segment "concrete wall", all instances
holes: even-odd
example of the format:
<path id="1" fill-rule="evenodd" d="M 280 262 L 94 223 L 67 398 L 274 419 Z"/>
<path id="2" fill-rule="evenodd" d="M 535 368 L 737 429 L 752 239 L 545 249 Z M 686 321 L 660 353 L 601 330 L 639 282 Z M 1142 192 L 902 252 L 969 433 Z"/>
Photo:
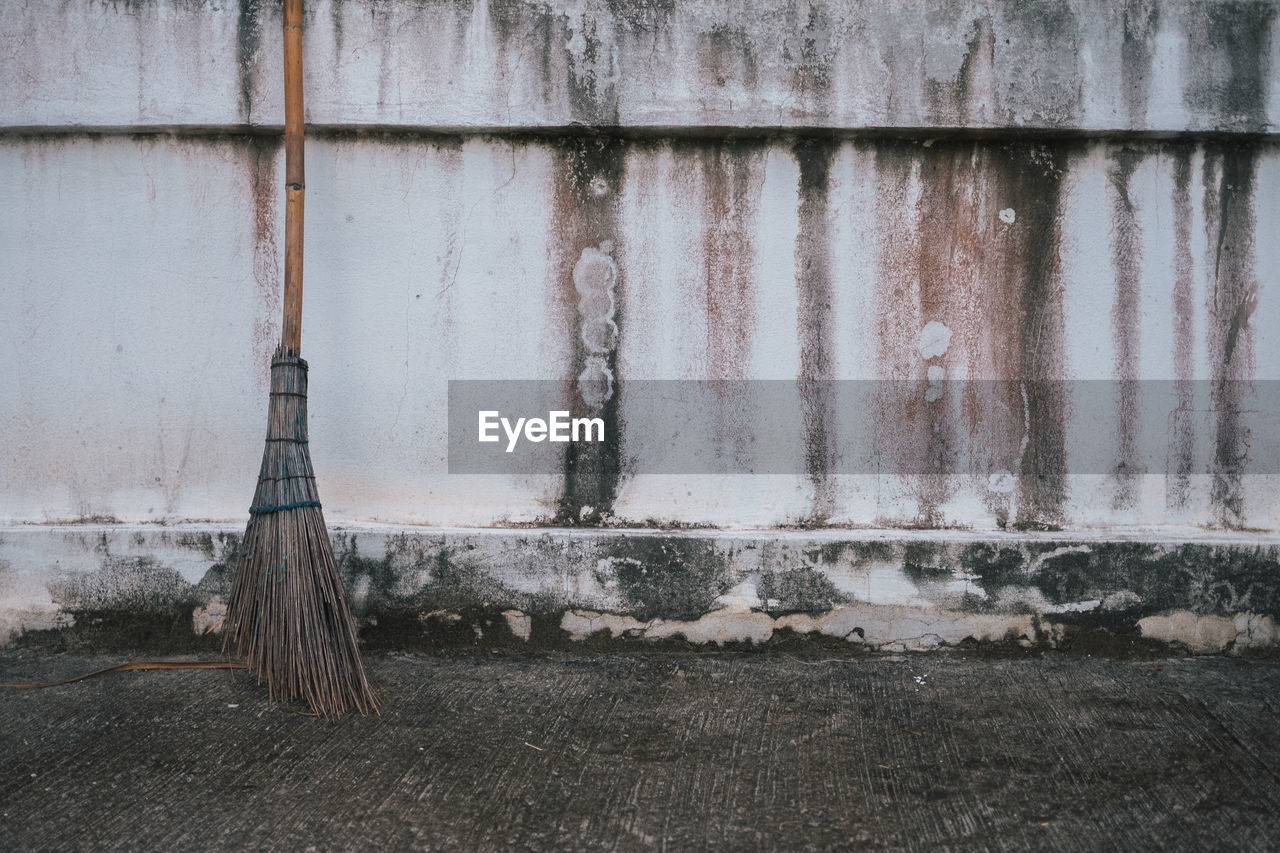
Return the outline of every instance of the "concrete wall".
<path id="1" fill-rule="evenodd" d="M 306 351 L 313 364 L 313 450 L 332 519 L 483 525 L 563 517 L 563 477 L 469 478 L 446 475 L 443 389 L 448 378 L 565 378 L 578 374 L 571 268 L 584 248 L 609 241 L 618 266 L 616 378 L 924 378 L 930 365 L 949 378 L 1280 379 L 1280 302 L 1268 298 L 1280 249 L 1258 236 L 1280 227 L 1280 183 L 1272 140 L 1274 4 L 907 4 L 892 8 L 795 3 L 761 16 L 742 4 L 331 3 L 311 4 L 306 42 L 311 143 Z M 0 115 L 0 183 L 11 206 L 0 231 L 7 258 L 0 332 L 6 339 L 0 517 L 13 522 L 105 517 L 136 521 L 239 517 L 256 466 L 266 365 L 278 328 L 280 263 L 279 52 L 274 4 L 146 3 L 6 4 L 0 30 L 13 49 L 0 67 L 9 98 Z M 1184 463 L 1122 476 L 1070 475 L 1034 492 L 990 477 L 1019 470 L 1025 451 L 1119 438 L 1130 411 L 1120 400 L 1107 422 L 1072 423 L 1070 406 L 1050 399 L 1020 420 L 1012 400 L 1013 445 L 987 448 L 988 467 L 927 484 L 908 477 L 833 476 L 822 459 L 797 465 L 806 475 L 740 479 L 611 475 L 591 509 L 626 522 L 1093 526 L 1115 524 L 1273 526 L 1279 516 L 1274 479 Z M 887 410 L 875 428 L 904 434 L 949 423 L 964 442 L 991 445 L 992 437 L 954 412 L 909 425 Z M 924 359 L 919 337 L 929 322 L 952 331 L 947 352 Z M 1009 141 L 1012 128 L 1106 132 L 1106 138 L 1055 135 Z M 638 140 L 571 129 L 581 122 L 649 133 Z M 793 435 L 797 453 L 832 426 L 807 422 Z M 1188 441 L 1213 447 L 1224 427 L 1210 419 Z M 994 128 L 991 139 L 958 138 L 953 129 Z M 550 138 L 520 135 L 530 128 L 560 128 Z"/>
<path id="2" fill-rule="evenodd" d="M 311 364 L 311 448 L 328 519 L 341 524 L 500 526 L 538 524 L 632 526 L 964 528 L 995 537 L 1046 527 L 1078 536 L 1182 542 L 1204 528 L 1244 530 L 1229 548 L 1273 547 L 1280 524 L 1280 469 L 1268 465 L 1277 414 L 1244 393 L 1280 379 L 1280 147 L 1278 2 L 786 2 L 535 2 L 531 0 L 317 0 L 306 5 L 308 219 L 304 351 Z M 110 537 L 114 523 L 194 523 L 222 533 L 243 521 L 261 453 L 269 356 L 278 337 L 283 228 L 279 8 L 252 0 L 88 0 L 0 5 L 0 341 L 0 525 L 80 521 Z M 885 443 L 881 470 L 840 469 L 841 423 L 819 394 L 783 437 L 793 472 L 763 476 L 644 474 L 654 439 L 631 432 L 627 380 L 1004 380 L 1012 390 L 985 400 L 899 400 L 861 415 Z M 600 361 L 615 387 L 606 465 L 521 476 L 460 476 L 447 473 L 447 381 L 455 379 L 554 379 L 570 384 L 588 366 L 573 270 L 580 258 L 606 256 L 617 332 Z M 13 627 L 60 612 L 48 581 L 63 534 L 47 527 L 47 549 L 0 544 Z M 1137 405 L 1142 381 L 1212 388 L 1213 411 L 1173 395 L 1165 408 Z M 1046 379 L 1111 381 L 1115 403 L 1092 410 L 1066 390 L 1026 391 Z M 937 450 L 939 440 L 979 460 L 956 472 L 894 467 Z M 1249 600 L 1215 611 L 1163 592 L 1130 616 L 1173 607 L 1226 619 L 1257 609 Z M 633 604 L 591 596 L 548 603 L 639 617 Z M 1154 462 L 1134 454 L 1143 431 L 1165 436 L 1176 451 Z M 729 560 L 715 579 L 752 580 L 757 569 Z M 1084 469 L 1074 460 L 1102 446 L 1115 464 Z M 719 426 L 748 430 L 746 415 L 727 404 Z M 1196 551 L 1210 580 L 1235 571 Z M 600 559 L 631 559 L 605 534 Z M 1014 615 L 1038 607 L 1009 600 L 995 610 Z M 896 576 L 914 584 L 901 544 Z M 1096 600 L 1133 585 L 1113 577 Z"/>
<path id="3" fill-rule="evenodd" d="M 1280 233 L 1280 160 L 1272 143 L 803 140 L 597 142 L 365 136 L 312 141 L 304 346 L 312 368 L 312 450 L 330 518 L 414 523 L 485 524 L 554 518 L 565 487 L 563 476 L 463 477 L 446 473 L 446 380 L 572 378 L 582 370 L 571 268 L 584 248 L 610 239 L 618 266 L 616 378 L 924 379 L 931 366 L 954 378 L 1280 379 L 1280 301 L 1270 298 L 1280 247 L 1255 235 Z M 0 226 L 7 262 L 0 331 L 4 338 L 2 518 L 24 522 L 110 516 L 135 522 L 241 516 L 261 451 L 267 361 L 278 335 L 281 166 L 274 138 L 74 135 L 6 137 L 0 144 L 0 181 L 11 212 Z M 1119 442 L 1124 404 L 1078 422 L 1066 400 L 1008 401 L 998 436 L 953 405 L 912 423 L 890 408 L 873 421 L 906 444 L 944 427 L 965 443 L 989 445 L 984 467 L 939 482 L 855 474 L 830 477 L 820 461 L 788 477 L 629 476 L 627 465 L 606 487 L 615 518 L 756 526 L 824 519 L 840 524 L 1273 526 L 1280 516 L 1275 479 L 1221 471 L 1211 453 L 1178 484 L 1176 457 L 1136 477 L 1070 473 L 1073 442 Z M 1066 446 L 1065 477 L 1052 488 L 992 485 L 993 471 L 1022 472 L 1022 457 Z M 788 441 L 802 457 L 813 434 L 834 436 L 834 424 L 798 422 Z M 930 322 L 951 330 L 946 352 L 925 358 L 920 336 Z M 584 216 L 575 192 L 605 174 L 599 210 Z M 1191 441 L 1212 448 L 1222 429 L 1212 418 L 1191 427 Z M 620 399 L 621 456 L 628 459 L 626 389 Z M 1171 409 L 1149 414 L 1165 429 Z"/>
<path id="4" fill-rule="evenodd" d="M 747 3 L 721 0 L 314 0 L 305 19 L 308 117 L 315 124 L 491 130 L 601 123 L 637 128 L 1038 128 L 1114 130 L 1271 132 L 1280 106 L 1274 82 L 1276 3 L 1191 0 L 1025 0 L 1018 2 L 907 0 L 890 3 L 830 0 Z M 4 106 L 3 124 L 28 127 L 280 125 L 281 119 L 279 4 L 257 0 L 87 0 L 80 2 L 12 2 L 0 12 L 0 33 L 9 48 L 0 71 L 0 86 L 16 95 Z"/>

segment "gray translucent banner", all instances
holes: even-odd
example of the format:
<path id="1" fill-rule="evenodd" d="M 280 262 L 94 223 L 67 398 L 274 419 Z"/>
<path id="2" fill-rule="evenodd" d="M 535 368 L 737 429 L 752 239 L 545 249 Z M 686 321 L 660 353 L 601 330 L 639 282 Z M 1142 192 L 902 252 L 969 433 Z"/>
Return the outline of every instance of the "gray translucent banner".
<path id="1" fill-rule="evenodd" d="M 1083 380 L 1043 382 L 995 381 L 803 381 L 769 380 L 734 381 L 634 380 L 617 382 L 604 405 L 588 405 L 574 381 L 450 380 L 448 471 L 453 474 L 561 474 L 571 459 L 612 457 L 627 474 L 863 474 L 892 475 L 967 474 L 991 478 L 995 486 L 1006 476 L 1091 474 L 1192 476 L 1280 474 L 1280 381 Z M 572 443 L 592 444 L 591 454 L 565 453 Z"/>

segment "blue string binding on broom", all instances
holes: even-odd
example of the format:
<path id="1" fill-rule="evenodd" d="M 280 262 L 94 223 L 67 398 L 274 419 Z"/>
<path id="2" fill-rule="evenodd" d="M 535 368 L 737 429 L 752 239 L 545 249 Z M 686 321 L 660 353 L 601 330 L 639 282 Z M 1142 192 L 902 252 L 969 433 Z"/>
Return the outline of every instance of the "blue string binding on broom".
<path id="1" fill-rule="evenodd" d="M 313 500 L 309 501 L 302 501 L 280 505 L 272 505 L 252 506 L 248 509 L 251 514 L 267 514 L 296 508 L 307 507 L 315 507 L 320 508 L 322 504 L 318 501 Z"/>

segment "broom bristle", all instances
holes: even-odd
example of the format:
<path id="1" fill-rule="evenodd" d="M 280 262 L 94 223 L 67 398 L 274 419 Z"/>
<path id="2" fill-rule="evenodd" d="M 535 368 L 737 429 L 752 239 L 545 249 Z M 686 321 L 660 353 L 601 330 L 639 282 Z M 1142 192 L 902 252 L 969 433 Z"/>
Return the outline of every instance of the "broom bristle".
<path id="1" fill-rule="evenodd" d="M 349 709 L 377 712 L 376 703 L 363 671 L 353 619 L 348 606 L 320 506 L 307 443 L 306 406 L 306 361 L 278 349 L 272 364 L 268 430 L 261 471 L 231 591 L 225 625 L 224 649 L 246 659 L 248 667 L 267 685 L 271 700 L 304 699 L 315 713 L 333 720 Z"/>

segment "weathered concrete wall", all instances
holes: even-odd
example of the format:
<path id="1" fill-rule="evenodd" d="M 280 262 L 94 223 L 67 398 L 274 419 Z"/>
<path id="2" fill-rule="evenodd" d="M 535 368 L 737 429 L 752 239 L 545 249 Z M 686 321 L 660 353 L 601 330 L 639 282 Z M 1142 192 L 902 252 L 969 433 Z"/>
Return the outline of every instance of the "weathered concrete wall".
<path id="1" fill-rule="evenodd" d="M 560 638 L 607 631 L 721 641 L 818 631 L 883 647 L 1006 638 L 1057 644 L 1074 618 L 1210 649 L 1273 643 L 1280 499 L 1275 393 L 1280 384 L 1280 161 L 1277 2 L 792 2 L 773 6 L 708 0 L 542 3 L 531 0 L 333 0 L 307 4 L 308 217 L 304 352 L 311 362 L 311 445 L 327 517 L 363 543 L 338 542 L 371 641 L 435 621 L 468 633 L 495 619 Z M 85 632 L 140 612 L 136 630 L 192 643 L 192 620 L 212 620 L 261 455 L 268 359 L 279 332 L 283 220 L 279 8 L 256 0 L 89 0 L 0 4 L 0 488 L 0 632 Z M 572 381 L 587 374 L 609 390 L 597 404 L 614 440 L 534 475 L 449 475 L 446 383 L 456 379 Z M 648 473 L 670 437 L 637 429 L 645 415 L 628 381 L 797 380 L 802 404 L 781 419 L 782 474 Z M 827 381 L 909 381 L 854 418 L 875 437 L 865 461 Z M 752 424 L 744 398 L 725 397 L 707 411 L 730 456 L 750 451 Z M 897 533 L 777 533 L 778 527 L 897 528 Z M 513 525 L 597 526 L 586 535 L 498 530 Z M 359 527 L 365 523 L 489 528 L 435 533 Z M 1068 381 L 1110 382 L 1101 409 Z M 1155 459 L 1141 451 L 1153 434 L 1169 447 Z"/>
<path id="2" fill-rule="evenodd" d="M 632 127 L 1043 128 L 1273 132 L 1280 109 L 1280 91 L 1274 86 L 1276 3 L 1188 0 L 1077 0 L 853 2 L 809 0 L 764 4 L 711 0 L 404 0 L 317 0 L 308 4 L 306 50 L 308 117 L 314 123 L 485 129 L 602 124 Z M 0 12 L 0 42 L 9 46 L 0 67 L 0 88 L 12 94 L 0 110 L 0 125 L 36 127 L 281 124 L 279 4 L 247 0 L 87 0 L 83 3 L 8 2 Z"/>
<path id="3" fill-rule="evenodd" d="M 577 485 L 564 475 L 466 477 L 447 474 L 446 380 L 571 378 L 583 370 L 572 269 L 584 250 L 608 240 L 616 267 L 614 379 L 975 379 L 1280 380 L 1280 300 L 1272 299 L 1280 247 L 1260 235 L 1280 233 L 1280 156 L 1266 142 L 690 141 L 611 142 L 585 156 L 579 139 L 357 137 L 311 141 L 305 348 L 312 363 L 312 450 L 331 519 L 483 525 L 555 519 Z M 258 465 L 268 358 L 278 334 L 280 261 L 279 152 L 272 138 L 54 137 L 0 141 L 0 186 L 12 205 L 0 228 L 7 264 L 0 302 L 3 450 L 0 517 L 15 522 L 105 516 L 132 521 L 239 518 Z M 1101 413 L 1057 396 L 978 400 L 996 419 L 976 419 L 952 397 L 912 410 L 897 402 L 865 417 L 886 440 L 883 469 L 927 454 L 940 440 L 981 450 L 979 463 L 958 473 L 925 477 L 833 472 L 841 415 L 815 408 L 780 441 L 796 455 L 792 476 L 645 475 L 655 436 L 628 434 L 628 397 L 621 393 L 616 416 L 621 464 L 583 502 L 624 523 L 1030 526 L 1197 525 L 1274 528 L 1280 513 L 1275 477 L 1223 462 L 1249 450 L 1243 429 L 1274 436 L 1274 412 L 1237 405 L 1228 418 L 1176 417 L 1179 403 L 1140 412 L 1122 397 Z M 1186 453 L 1126 468 L 1125 434 L 1141 416 L 1147 429 L 1178 432 Z M 1115 469 L 1079 471 L 1073 453 L 1114 446 Z M 727 405 L 721 426 L 730 434 L 748 413 Z M 1051 480 L 1027 480 L 1032 460 L 1045 460 Z"/>
<path id="4" fill-rule="evenodd" d="M 396 648 L 481 643 L 559 645 L 588 640 L 764 644 L 798 634 L 877 649 L 920 650 L 978 642 L 1121 653 L 1173 643 L 1197 652 L 1268 650 L 1279 645 L 1280 592 L 1273 583 L 1280 540 L 1235 534 L 1198 535 L 1173 544 L 1113 536 L 1025 534 L 1016 538 L 953 532 L 760 531 L 434 530 L 359 525 L 334 528 L 333 543 L 365 645 Z M 0 530 L 0 641 L 39 645 L 189 648 L 216 641 L 203 636 L 221 620 L 240 541 L 240 528 L 201 525 L 164 529 L 150 525 L 103 528 L 33 526 Z"/>

